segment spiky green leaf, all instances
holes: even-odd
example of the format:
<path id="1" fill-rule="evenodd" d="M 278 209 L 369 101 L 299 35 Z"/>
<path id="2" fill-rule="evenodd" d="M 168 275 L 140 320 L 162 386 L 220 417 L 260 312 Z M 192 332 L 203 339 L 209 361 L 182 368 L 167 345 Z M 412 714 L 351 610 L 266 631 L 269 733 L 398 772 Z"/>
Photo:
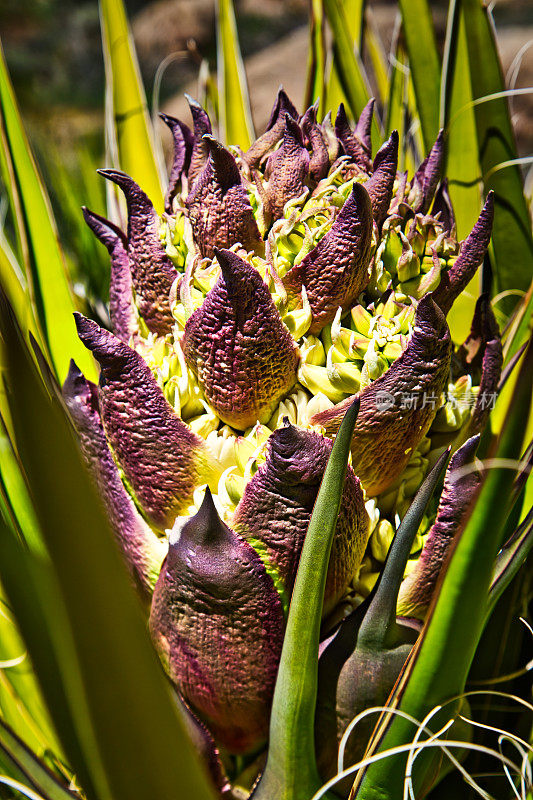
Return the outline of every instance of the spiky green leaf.
<path id="1" fill-rule="evenodd" d="M 158 212 L 162 211 L 164 194 L 162 176 L 163 165 L 148 113 L 146 99 L 131 33 L 122 0 L 100 0 L 100 13 L 103 49 L 106 75 L 106 102 L 110 111 L 107 134 L 112 166 L 125 172 L 137 182 L 150 198 Z"/>
<path id="2" fill-rule="evenodd" d="M 495 192 L 495 214 L 492 241 L 494 268 L 495 292 L 519 288 L 527 291 L 533 269 L 533 242 L 531 234 L 531 224 L 524 196 L 520 168 L 516 163 L 500 168 L 503 164 L 516 159 L 517 153 L 506 97 L 497 96 L 492 99 L 487 98 L 506 90 L 489 10 L 480 0 L 461 0 L 466 28 L 472 97 L 476 104 L 474 110 L 477 128 L 479 155 L 486 192 L 493 188 Z M 511 300 L 506 306 L 511 309 L 513 304 Z"/>
<path id="3" fill-rule="evenodd" d="M 314 734 L 314 720 L 317 690 L 317 673 L 319 638 L 325 585 L 330 553 L 342 496 L 352 436 L 360 403 L 356 400 L 346 412 L 334 444 L 314 507 L 301 556 L 292 597 L 272 707 L 267 765 L 255 794 L 256 800 L 269 800 L 273 797 L 283 800 L 308 800 L 321 784 L 316 765 Z"/>
<path id="4" fill-rule="evenodd" d="M 218 79 L 219 123 L 222 140 L 227 144 L 239 145 L 243 150 L 247 149 L 255 137 L 251 115 L 245 72 L 240 52 L 234 8 L 232 0 L 217 0 L 217 67 Z"/>
<path id="5" fill-rule="evenodd" d="M 437 136 L 439 128 L 439 110 L 438 103 L 440 80 L 440 65 L 435 33 L 429 3 L 425 0 L 399 0 L 407 50 L 417 103 L 417 108 L 420 119 L 425 150 L 428 153 Z"/>
<path id="6" fill-rule="evenodd" d="M 65 636 L 57 637 L 57 623 L 47 618 L 45 630 L 50 632 L 49 650 L 59 669 L 47 678 L 56 694 L 63 695 L 63 704 L 74 727 L 81 763 L 73 762 L 74 770 L 89 777 L 89 788 L 97 785 L 99 798 L 108 796 L 135 798 L 175 796 L 176 792 L 206 800 L 213 797 L 182 723 L 148 635 L 143 614 L 96 491 L 81 460 L 76 441 L 60 402 L 46 394 L 9 309 L 3 302 L 1 318 L 2 334 L 7 344 L 10 385 L 12 389 L 12 415 L 21 459 L 32 490 L 36 513 L 50 557 L 51 578 L 58 594 L 55 604 L 65 627 Z M 7 571 L 3 576 L 18 619 L 20 609 L 26 624 L 21 626 L 25 638 L 29 627 L 35 637 L 41 611 L 48 615 L 48 608 L 40 609 L 33 617 L 13 585 L 16 553 L 13 545 L 1 555 Z M 72 662 L 69 683 L 82 689 L 82 703 L 64 689 L 65 660 L 70 651 Z M 147 720 L 150 725 L 150 736 L 146 736 Z"/>
<path id="7" fill-rule="evenodd" d="M 3 54 L 0 49 L 0 108 L 6 143 L 9 151 L 7 156 L 13 167 L 13 174 L 16 181 L 16 192 L 20 202 L 20 215 L 16 222 L 21 231 L 21 236 L 27 243 L 26 279 L 31 290 L 55 371 L 61 381 L 66 375 L 70 359 L 74 357 L 90 378 L 95 376 L 94 363 L 77 337 L 72 315 L 75 308 L 68 282 L 64 262 L 59 245 L 56 230 L 47 195 L 34 160 L 21 120 Z"/>

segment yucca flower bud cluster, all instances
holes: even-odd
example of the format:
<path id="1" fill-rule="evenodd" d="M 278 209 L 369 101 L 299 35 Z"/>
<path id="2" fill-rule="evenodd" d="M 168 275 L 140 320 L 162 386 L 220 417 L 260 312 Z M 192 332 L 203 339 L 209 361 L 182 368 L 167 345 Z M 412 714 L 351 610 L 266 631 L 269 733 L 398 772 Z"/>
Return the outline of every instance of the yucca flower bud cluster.
<path id="1" fill-rule="evenodd" d="M 398 615 L 423 620 L 447 551 L 479 483 L 475 469 L 456 482 L 450 472 L 472 461 L 498 384 L 502 360 L 499 332 L 487 297 L 480 296 L 467 342 L 455 349 L 445 317 L 483 260 L 491 234 L 494 199 L 489 195 L 474 229 L 463 243 L 457 243 L 453 211 L 442 171 L 444 144 L 442 132 L 414 176 L 398 172 L 398 134 L 394 131 L 373 157 L 371 144 L 372 100 L 352 129 L 343 107 L 319 123 L 315 105 L 301 115 L 280 89 L 265 133 L 245 152 L 224 146 L 215 138 L 207 112 L 190 98 L 193 127 L 162 114 L 173 135 L 174 153 L 163 215 L 159 217 L 143 189 L 121 171 L 100 170 L 124 192 L 129 219 L 126 232 L 86 208 L 85 220 L 111 254 L 110 313 L 112 332 L 77 314 L 78 335 L 100 364 L 100 384 L 90 384 L 73 363 L 63 393 L 131 572 L 150 609 L 150 630 L 170 677 L 210 744 L 235 754 L 254 752 L 266 741 L 275 680 L 298 561 L 322 476 L 342 417 L 356 395 L 360 404 L 323 600 L 325 634 L 353 611 L 372 589 L 398 525 L 427 472 L 450 444 L 455 451 L 437 513 L 424 517 L 399 596 Z M 323 715 L 324 730 L 333 724 L 333 745 L 363 702 L 385 700 L 414 639 L 409 635 L 375 688 L 370 680 L 363 693 L 339 690 L 336 719 Z M 331 774 L 335 756 L 325 746 L 319 760 L 325 777 Z M 359 658 L 357 669 L 382 673 Z M 221 789 L 219 766 L 212 772 Z"/>

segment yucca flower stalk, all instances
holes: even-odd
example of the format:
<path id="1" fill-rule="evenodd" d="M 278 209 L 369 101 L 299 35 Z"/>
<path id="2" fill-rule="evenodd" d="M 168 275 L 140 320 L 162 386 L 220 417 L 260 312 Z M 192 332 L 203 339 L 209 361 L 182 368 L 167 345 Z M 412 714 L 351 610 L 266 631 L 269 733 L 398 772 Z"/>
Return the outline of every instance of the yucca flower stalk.
<path id="1" fill-rule="evenodd" d="M 301 113 L 280 88 L 265 132 L 247 146 L 223 145 L 207 110 L 190 97 L 192 126 L 163 113 L 175 147 L 161 215 L 156 210 L 159 199 L 120 168 L 98 170 L 124 197 L 123 227 L 85 207 L 85 221 L 111 254 L 110 330 L 76 311 L 77 335 L 99 365 L 99 384 L 82 348 L 72 360 L 60 389 L 45 356 L 66 355 L 55 337 L 30 340 L 42 376 L 37 375 L 10 306 L 24 307 L 19 291 L 8 281 L 1 315 L 11 385 L 6 428 L 19 448 L 8 450 L 3 581 L 25 637 L 40 613 L 42 632 L 68 621 L 61 651 L 44 635 L 41 652 L 28 642 L 39 675 L 52 654 L 71 698 L 81 689 L 76 673 L 64 672 L 71 649 L 86 678 L 80 698 L 94 694 L 90 726 L 84 731 L 78 715 L 53 683 L 41 682 L 66 754 L 78 775 L 68 789 L 45 769 L 11 727 L 2 723 L 0 742 L 8 763 L 44 797 L 84 794 L 93 797 L 135 796 L 149 768 L 154 793 L 167 798 L 183 790 L 201 797 L 311 798 L 329 778 L 339 796 L 396 797 L 405 757 L 370 764 L 381 746 L 404 745 L 407 716 L 436 733 L 444 722 L 451 748 L 468 741 L 465 681 L 488 615 L 524 561 L 531 545 L 531 516 L 516 516 L 527 480 L 527 458 L 517 463 L 530 404 L 532 351 L 520 348 L 529 306 L 522 302 L 507 328 L 505 369 L 500 327 L 486 290 L 477 298 L 467 339 L 461 344 L 448 319 L 482 263 L 487 288 L 488 249 L 495 216 L 495 192 L 488 191 L 479 216 L 465 237 L 445 178 L 446 132 L 441 130 L 414 171 L 397 169 L 407 150 L 396 129 L 376 149 L 374 99 L 367 101 L 351 124 L 345 105 L 319 115 L 319 99 Z M 32 441 L 33 407 L 50 427 L 44 434 L 62 466 L 72 465 L 71 500 L 76 524 L 95 535 L 85 538 L 72 577 L 61 568 L 66 552 L 56 537 L 49 497 L 54 486 Z M 123 625 L 105 645 L 114 682 L 105 687 L 87 647 L 98 642 L 98 626 L 86 636 L 78 625 L 86 613 L 78 598 L 64 607 L 53 587 L 91 586 L 82 567 L 100 554 L 111 585 L 95 593 L 95 614 L 102 624 L 114 603 L 113 576 Z M 490 413 L 517 363 L 521 370 L 513 395 L 514 415 L 499 438 L 497 454 L 519 472 L 487 470 Z M 225 58 L 220 92 L 242 90 L 231 5 L 219 7 L 219 45 Z M 9 495 L 19 458 L 34 495 L 41 537 L 29 538 Z M 127 730 L 127 703 L 138 719 L 156 707 L 184 751 L 167 771 L 174 738 L 156 736 L 144 749 L 141 729 Z M 424 797 L 447 772 L 428 746 L 409 780 L 417 796 Z M 113 772 L 110 746 L 118 736 L 137 741 L 140 765 L 126 776 Z M 34 598 L 50 586 L 51 608 L 28 613 L 17 591 L 16 562 Z M 126 630 L 140 659 L 135 675 L 118 688 Z M 227 104 L 220 128 L 246 139 L 246 111 Z M 120 28 L 120 6 L 103 8 L 104 34 L 111 42 Z M 136 129 L 139 161 L 150 162 L 149 127 Z M 171 691 L 153 666 L 146 626 L 171 682 Z M 362 763 L 358 773 L 336 779 L 339 744 L 346 764 Z M 12 133 L 6 157 L 7 166 L 25 157 Z M 338 7 L 324 4 L 340 48 Z M 348 72 L 345 54 L 334 63 L 344 81 Z M 130 695 L 146 680 L 151 688 L 138 699 Z M 470 626 L 458 621 L 463 603 L 471 615 Z M 120 566 L 112 539 L 117 541 L 130 578 Z M 11 541 L 11 530 L 26 541 L 27 552 Z M 120 720 L 100 711 L 109 705 L 120 711 Z M 385 708 L 378 725 L 369 712 Z"/>
<path id="2" fill-rule="evenodd" d="M 110 311 L 114 334 L 77 315 L 78 335 L 101 365 L 99 387 L 85 380 L 73 362 L 63 392 L 82 438 L 83 450 L 108 505 L 110 517 L 135 578 L 151 599 L 150 628 L 169 674 L 183 699 L 208 727 L 217 744 L 234 753 L 252 752 L 265 744 L 287 613 L 304 539 L 335 434 L 348 407 L 357 399 L 359 409 L 325 588 L 323 614 L 338 620 L 341 601 L 356 604 L 369 592 L 395 531 L 394 521 L 402 516 L 430 467 L 448 444 L 467 439 L 450 464 L 451 473 L 472 459 L 498 385 L 503 357 L 498 327 L 486 298 L 481 298 L 475 324 L 479 377 L 460 367 L 451 375 L 452 344 L 445 316 L 482 261 L 490 239 L 493 211 L 491 194 L 471 234 L 459 248 L 445 183 L 437 193 L 444 154 L 442 133 L 411 181 L 397 172 L 398 136 L 395 131 L 372 160 L 370 133 L 374 101 L 368 102 L 353 132 L 341 104 L 334 125 L 317 123 L 315 105 L 300 116 L 283 90 L 279 91 L 266 132 L 244 153 L 233 154 L 213 138 L 209 115 L 192 100 L 193 131 L 177 119 L 163 117 L 173 134 L 175 148 L 164 218 L 159 219 L 147 195 L 123 172 L 104 170 L 100 173 L 123 189 L 128 207 L 127 235 L 86 209 L 86 221 L 112 254 Z M 478 485 L 470 476 L 447 488 L 443 505 L 402 597 L 401 614 L 423 616 L 451 543 Z M 367 695 L 366 706 L 386 700 L 409 650 L 408 644 Z M 366 705 L 355 696 L 345 711 L 337 733 Z M 164 545 L 163 530 L 168 532 L 169 548 L 161 567 Z M 333 773 L 334 754 L 322 777 Z M 366 572 L 360 567 L 368 547 Z"/>

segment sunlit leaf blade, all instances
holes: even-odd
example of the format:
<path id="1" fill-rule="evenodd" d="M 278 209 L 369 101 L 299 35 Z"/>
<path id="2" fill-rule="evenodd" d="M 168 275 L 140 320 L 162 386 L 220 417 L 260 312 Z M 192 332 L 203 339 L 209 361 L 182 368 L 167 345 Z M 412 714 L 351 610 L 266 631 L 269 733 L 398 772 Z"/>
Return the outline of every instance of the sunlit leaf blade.
<path id="1" fill-rule="evenodd" d="M 30 333 L 34 336 L 42 351 L 47 352 L 46 346 L 30 295 L 28 284 L 20 263 L 16 259 L 9 243 L 1 230 L 0 232 L 0 283 L 21 322 L 22 327 L 25 333 Z M 3 399 L 3 385 L 0 389 L 0 413 L 6 426 L 10 429 L 10 414 L 7 406 Z M 0 364 L 2 359 L 0 354 Z"/>
<path id="2" fill-rule="evenodd" d="M 343 0 L 342 4 L 348 29 L 349 40 L 354 44 L 358 52 L 361 52 L 364 21 L 365 0 Z M 327 83 L 325 96 L 324 109 L 329 110 L 335 113 L 341 102 L 349 105 L 349 101 L 344 91 L 339 75 L 336 58 L 333 58 L 330 65 L 329 76 Z"/>
<path id="3" fill-rule="evenodd" d="M 335 440 L 314 507 L 303 547 L 293 591 L 272 708 L 267 766 L 254 796 L 255 800 L 308 800 L 321 785 L 315 758 L 314 721 L 317 687 L 318 646 L 326 577 L 330 553 L 342 496 L 352 436 L 360 403 L 356 400 L 347 411 Z"/>
<path id="4" fill-rule="evenodd" d="M 32 311 L 31 302 L 25 276 L 21 273 L 20 268 L 8 243 L 3 234 L 0 234 L 0 281 L 10 301 L 20 318 L 22 326 L 26 331 L 31 326 L 32 320 Z"/>
<path id="5" fill-rule="evenodd" d="M 515 418 L 510 420 L 502 435 L 497 456 L 505 462 L 490 465 L 479 497 L 455 546 L 422 632 L 413 650 L 393 695 L 392 705 L 421 721 L 432 709 L 461 694 L 484 625 L 487 608 L 487 597 L 493 574 L 494 560 L 499 549 L 508 511 L 507 504 L 501 499 L 509 496 L 515 475 L 506 460 L 515 457 L 520 421 L 528 412 L 531 402 L 531 368 L 533 360 L 532 346 L 520 371 L 520 379 L 514 398 Z M 403 784 L 406 754 L 387 757 L 370 765 L 357 778 L 357 800 L 392 800 L 397 797 L 395 787 Z M 383 715 L 370 748 L 371 753 L 407 744 L 412 741 L 415 731 L 412 723 L 398 716 Z M 431 749 L 420 754 L 415 771 L 419 786 L 424 780 L 434 778 L 434 753 Z M 430 723 L 434 729 L 452 716 L 454 709 L 452 703 Z"/>
<path id="6" fill-rule="evenodd" d="M 351 113 L 356 120 L 370 97 L 369 84 L 359 52 L 350 36 L 350 27 L 344 7 L 340 0 L 324 0 L 324 10 L 333 35 L 333 62 Z M 381 144 L 382 139 L 377 120 L 374 114 L 372 126 L 372 141 L 374 150 Z"/>
<path id="7" fill-rule="evenodd" d="M 0 516 L 0 575 L 11 606 L 16 614 L 17 623 L 30 655 L 49 712 L 64 748 L 66 756 L 90 800 L 111 800 L 111 794 L 100 762 L 92 725 L 87 710 L 84 692 L 80 680 L 80 672 L 65 612 L 47 559 L 38 558 L 20 543 Z"/>
<path id="8" fill-rule="evenodd" d="M 509 329 L 505 337 L 504 350 L 504 355 L 507 362 L 517 353 L 527 339 L 529 330 L 531 329 L 533 316 L 533 280 L 528 290 L 524 297 L 515 308 L 513 316 L 510 322 Z"/>
<path id="9" fill-rule="evenodd" d="M 20 199 L 17 192 L 12 163 L 9 154 L 9 150 L 4 127 L 3 117 L 0 121 L 0 175 L 2 183 L 2 190 L 5 194 L 13 227 L 14 237 L 13 248 L 20 264 L 25 264 L 27 261 L 27 243 L 25 239 L 25 232 L 21 223 L 21 214 Z M 6 214 L 2 227 L 4 227 L 8 218 Z M 4 229 L 1 234 L 5 235 Z"/>
<path id="10" fill-rule="evenodd" d="M 409 71 L 406 54 L 400 38 L 398 38 L 393 61 L 391 65 L 389 83 L 389 89 L 386 107 L 385 133 L 388 137 L 393 130 L 398 130 L 400 144 L 398 168 L 402 171 L 408 169 L 412 175 L 415 166 L 407 134 L 410 123 L 409 92 Z"/>
<path id="11" fill-rule="evenodd" d="M 63 786 L 59 782 L 19 737 L 0 718 L 0 748 L 20 771 L 30 786 L 48 800 L 71 800 L 78 796 Z"/>
<path id="12" fill-rule="evenodd" d="M 502 428 L 500 439 L 500 457 L 513 459 L 520 465 L 520 457 L 526 446 L 530 444 L 532 438 L 528 426 L 533 408 L 533 331 L 529 339 L 529 343 L 521 362 L 519 371 L 513 384 L 512 396 L 508 405 L 505 419 Z"/>
<path id="13" fill-rule="evenodd" d="M 524 196 L 519 165 L 514 164 L 498 170 L 499 165 L 517 157 L 516 147 L 506 98 L 499 97 L 489 101 L 477 103 L 474 109 L 479 147 L 479 155 L 486 193 L 490 188 L 495 191 L 495 213 L 492 240 L 492 247 L 494 258 L 494 291 L 499 292 L 510 288 L 527 290 L 533 270 L 533 243 L 531 235 L 531 224 Z M 504 90 L 505 86 L 488 8 L 478 0 L 461 0 L 466 27 L 472 96 L 475 101 Z M 506 307 L 513 308 L 512 299 Z"/>
<path id="14" fill-rule="evenodd" d="M 399 0 L 405 36 L 406 45 L 420 120 L 425 150 L 427 154 L 437 136 L 439 128 L 439 106 L 440 66 L 434 28 L 428 0 Z"/>
<path id="15" fill-rule="evenodd" d="M 417 102 L 411 70 L 409 69 L 407 84 L 407 106 L 410 124 L 408 131 L 408 137 L 407 146 L 412 153 L 414 161 L 413 172 L 417 169 L 418 165 L 422 162 L 428 152 L 424 143 Z"/>
<path id="16" fill-rule="evenodd" d="M 521 518 L 520 522 L 522 522 L 525 517 L 527 510 L 533 508 L 533 476 L 530 472 L 530 474 L 524 488 L 522 510 Z"/>
<path id="17" fill-rule="evenodd" d="M 388 69 L 388 61 L 380 35 L 379 31 L 375 22 L 370 8 L 367 9 L 366 40 L 367 49 L 378 91 L 379 102 L 384 103 L 388 95 L 389 86 Z"/>
<path id="18" fill-rule="evenodd" d="M 20 534 L 21 538 L 32 551 L 42 555 L 45 551 L 40 535 L 38 523 L 34 511 L 30 493 L 23 476 L 22 471 L 7 434 L 4 429 L 0 427 L 0 490 L 5 500 L 14 529 Z"/>
<path id="19" fill-rule="evenodd" d="M 0 53 L 0 104 L 7 145 L 9 149 L 8 157 L 11 161 L 21 208 L 21 222 L 28 247 L 27 281 L 31 281 L 34 298 L 53 365 L 60 380 L 66 376 L 70 359 L 74 357 L 89 377 L 94 377 L 95 369 L 92 360 L 78 338 L 72 316 L 75 307 L 70 290 L 47 195 L 35 164 L 17 107 L 2 50 Z"/>
<path id="20" fill-rule="evenodd" d="M 470 68 L 468 55 L 464 17 L 458 0 L 453 0 L 449 7 L 442 74 L 441 91 L 440 126 L 446 129 L 445 167 L 443 172 L 447 177 L 450 194 L 455 214 L 458 240 L 463 240 L 469 234 L 477 219 L 481 207 L 482 193 L 481 169 L 479 163 L 476 125 L 474 111 L 471 105 L 472 96 L 469 75 Z M 457 299 L 449 315 L 450 330 L 456 342 L 463 342 L 468 335 L 477 297 L 480 291 L 480 275 L 476 274 L 463 293 Z"/>
<path id="21" fill-rule="evenodd" d="M 49 717 L 44 707 L 41 694 L 37 684 L 29 658 L 4 595 L 0 586 L 0 662 L 3 666 L 0 670 L 0 715 L 4 721 L 8 722 L 19 736 L 38 753 L 43 754 L 47 750 L 52 751 L 59 756 L 61 749 L 51 725 Z"/>
<path id="22" fill-rule="evenodd" d="M 304 109 L 310 106 L 319 98 L 318 116 L 321 120 L 324 111 L 326 57 L 324 33 L 323 5 L 322 0 L 312 0 L 309 24 L 309 51 L 306 86 L 304 102 Z"/>
<path id="23" fill-rule="evenodd" d="M 533 330 L 529 335 L 529 344 L 525 352 L 519 360 L 520 370 L 516 369 L 511 374 L 498 397 L 494 410 L 491 415 L 491 424 L 493 431 L 503 433 L 509 442 L 510 457 L 518 460 L 524 448 L 531 440 L 533 436 L 533 409 L 530 408 L 529 397 L 533 391 L 532 386 L 533 364 L 532 350 Z"/>
<path id="24" fill-rule="evenodd" d="M 105 200 L 105 183 L 96 172 L 101 163 L 94 158 L 87 147 L 80 144 L 76 149 L 76 165 L 74 169 L 66 166 L 58 148 L 51 145 L 41 152 L 40 162 L 48 177 L 47 181 L 52 204 L 55 209 L 62 243 L 62 249 L 68 264 L 72 279 L 83 283 L 90 299 L 106 301 L 108 297 L 109 275 L 109 259 L 107 253 L 87 225 L 80 210 L 81 205 L 85 205 L 97 213 L 106 215 Z"/>
<path id="25" fill-rule="evenodd" d="M 218 81 L 219 127 L 223 143 L 239 145 L 244 151 L 248 148 L 255 137 L 252 122 L 245 74 L 239 46 L 235 14 L 232 0 L 217 0 L 217 65 Z"/>
<path id="26" fill-rule="evenodd" d="M 481 170 L 479 165 L 476 127 L 474 111 L 470 105 L 472 98 L 471 87 L 468 78 L 470 70 L 464 17 L 458 0 L 452 0 L 449 9 L 445 51 L 442 71 L 440 125 L 446 129 L 446 159 L 444 173 L 447 177 L 450 194 L 455 212 L 458 239 L 463 240 L 469 234 L 477 219 L 481 205 Z"/>
<path id="27" fill-rule="evenodd" d="M 131 34 L 122 0 L 100 0 L 101 29 L 106 73 L 106 87 L 107 99 L 113 115 L 116 151 L 112 156 L 119 161 L 110 165 L 127 173 L 139 184 L 149 197 L 159 213 L 163 208 L 162 164 L 156 153 L 156 141 L 147 109 L 146 98 Z"/>
<path id="28" fill-rule="evenodd" d="M 384 120 L 385 135 L 389 137 L 392 130 L 397 130 L 399 135 L 399 140 L 402 145 L 400 149 L 400 158 L 404 157 L 405 130 L 406 114 L 406 105 L 405 90 L 407 66 L 405 65 L 403 48 L 398 37 L 396 42 L 396 46 L 393 59 L 391 64 L 389 82 L 389 90 L 386 105 L 386 112 Z M 399 161 L 399 169 L 402 169 L 402 165 Z"/>
<path id="29" fill-rule="evenodd" d="M 36 512 L 51 559 L 50 565 L 60 594 L 71 635 L 78 678 L 82 683 L 90 727 L 94 731 L 97 750 L 95 764 L 103 766 L 105 777 L 113 797 L 137 798 L 187 796 L 208 800 L 212 795 L 177 711 L 176 705 L 148 635 L 145 619 L 96 491 L 83 465 L 72 430 L 58 401 L 49 401 L 5 302 L 2 306 L 2 333 L 8 345 L 10 382 L 13 399 L 12 413 L 19 452 L 32 488 Z M 70 711 L 75 720 L 78 711 L 73 702 Z M 93 763 L 85 752 L 86 764 L 89 772 Z"/>

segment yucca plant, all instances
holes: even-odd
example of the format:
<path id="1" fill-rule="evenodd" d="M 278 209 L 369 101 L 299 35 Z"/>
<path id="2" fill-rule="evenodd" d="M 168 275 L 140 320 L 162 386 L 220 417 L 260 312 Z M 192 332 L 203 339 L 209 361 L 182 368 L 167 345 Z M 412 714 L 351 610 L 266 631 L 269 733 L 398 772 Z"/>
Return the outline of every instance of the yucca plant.
<path id="1" fill-rule="evenodd" d="M 219 118 L 190 98 L 192 126 L 163 114 L 175 147 L 167 189 L 161 190 L 159 157 L 123 9 L 118 0 L 105 0 L 100 7 L 108 83 L 107 135 L 109 219 L 84 207 L 85 221 L 110 253 L 109 330 L 74 308 L 44 190 L 24 135 L 4 64 L 0 88 L 3 116 L 3 176 L 11 213 L 0 253 L 3 366 L 2 511 L 0 571 L 3 592 L 0 744 L 1 784 L 32 798 L 241 797 L 299 800 L 334 794 L 362 799 L 425 797 L 526 797 L 531 788 L 528 700 L 518 681 L 498 694 L 521 710 L 512 721 L 492 700 L 498 683 L 524 673 L 512 620 L 528 611 L 529 587 L 526 563 L 533 539 L 530 470 L 533 348 L 530 344 L 532 246 L 529 222 L 489 18 L 477 0 L 451 3 L 443 65 L 439 61 L 427 3 L 400 3 L 404 36 L 396 44 L 396 66 L 387 76 L 375 31 L 363 22 L 363 3 L 313 2 L 307 106 L 299 110 L 280 88 L 265 133 L 253 138 L 232 3 L 218 2 L 218 89 L 207 97 Z M 364 37 L 381 97 L 371 100 L 360 48 Z M 485 668 L 505 650 L 511 656 L 496 674 Z M 332 30 L 332 53 L 323 45 L 326 20 Z M 485 758 L 500 771 L 487 777 Z"/>

